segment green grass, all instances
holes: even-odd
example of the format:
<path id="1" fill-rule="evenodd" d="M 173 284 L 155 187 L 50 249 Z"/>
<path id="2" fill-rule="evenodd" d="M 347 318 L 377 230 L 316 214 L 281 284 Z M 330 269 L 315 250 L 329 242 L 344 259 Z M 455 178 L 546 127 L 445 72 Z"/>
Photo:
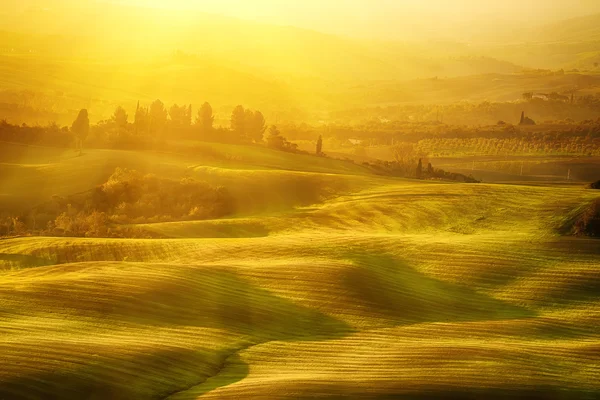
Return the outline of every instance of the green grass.
<path id="1" fill-rule="evenodd" d="M 152 173 L 162 176 L 177 178 L 186 176 L 226 186 L 233 191 L 248 193 L 254 189 L 258 208 L 278 207 L 280 203 L 272 198 L 279 196 L 284 203 L 313 202 L 336 188 L 361 185 L 366 181 L 369 171 L 364 167 L 348 162 L 308 155 L 284 153 L 259 146 L 245 146 L 203 143 L 194 147 L 184 146 L 185 154 L 174 152 L 143 152 L 116 150 L 86 149 L 81 157 L 73 150 L 2 143 L 0 167 L 0 209 L 22 211 L 49 200 L 55 195 L 64 196 L 89 190 L 107 180 L 117 167 L 133 169 L 143 173 Z M 364 176 L 356 184 L 355 175 Z M 253 205 L 245 201 L 242 208 Z M 347 180 L 341 175 L 352 175 Z M 271 198 L 266 199 L 268 191 Z"/>
<path id="2" fill-rule="evenodd" d="M 215 145 L 221 154 L 239 152 L 240 158 L 220 164 L 197 157 L 90 150 L 84 157 L 47 160 L 52 166 L 45 180 L 73 171 L 65 191 L 79 189 L 93 181 L 82 177 L 103 165 L 121 163 L 171 176 L 190 174 L 235 187 L 235 195 L 249 206 L 230 219 L 143 225 L 145 229 L 164 235 L 165 239 L 15 238 L 0 241 L 0 399 L 59 399 L 336 398 L 594 398 L 599 395 L 600 301 L 598 297 L 600 245 L 597 240 L 560 236 L 560 229 L 572 211 L 598 197 L 598 192 L 579 188 L 425 182 L 371 176 L 360 170 L 343 172 L 339 162 L 252 149 Z M 27 171 L 29 160 L 23 155 L 20 171 Z"/>

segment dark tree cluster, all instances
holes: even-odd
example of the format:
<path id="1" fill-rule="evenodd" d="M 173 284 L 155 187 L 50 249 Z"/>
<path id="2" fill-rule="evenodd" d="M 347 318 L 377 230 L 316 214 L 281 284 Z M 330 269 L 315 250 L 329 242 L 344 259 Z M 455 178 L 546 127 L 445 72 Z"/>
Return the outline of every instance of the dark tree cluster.
<path id="1" fill-rule="evenodd" d="M 69 147 L 73 142 L 73 136 L 68 127 L 60 127 L 56 124 L 52 124 L 43 127 L 39 126 L 33 127 L 25 125 L 13 125 L 4 120 L 0 120 L 0 141 L 18 143 L 22 143 L 62 147 Z"/>
<path id="2" fill-rule="evenodd" d="M 588 207 L 581 213 L 575 221 L 573 227 L 573 233 L 577 235 L 595 237 L 600 237 L 600 199 L 597 199 Z"/>
<path id="3" fill-rule="evenodd" d="M 365 162 L 363 165 L 370 168 L 375 172 L 381 175 L 395 176 L 399 177 L 429 180 L 443 180 L 467 183 L 481 183 L 472 176 L 433 168 L 432 164 L 428 163 L 427 167 L 423 167 L 423 162 L 420 158 L 417 164 L 411 161 L 386 161 L 378 160 L 374 162 Z"/>
<path id="4" fill-rule="evenodd" d="M 267 145 L 270 148 L 282 151 L 291 152 L 298 152 L 297 145 L 290 142 L 284 137 L 282 136 L 280 131 L 278 130 L 276 126 L 271 126 L 269 129 L 268 134 L 266 139 Z"/>
<path id="5" fill-rule="evenodd" d="M 234 213 L 233 199 L 227 189 L 191 179 L 174 180 L 162 178 L 152 175 L 144 175 L 132 170 L 117 168 L 107 182 L 87 192 L 63 198 L 56 196 L 51 200 L 19 216 L 9 216 L 0 220 L 0 235 L 16 235 L 28 233 L 63 236 L 83 236 L 96 237 L 127 236 L 127 225 L 187 220 L 198 220 L 219 218 Z"/>

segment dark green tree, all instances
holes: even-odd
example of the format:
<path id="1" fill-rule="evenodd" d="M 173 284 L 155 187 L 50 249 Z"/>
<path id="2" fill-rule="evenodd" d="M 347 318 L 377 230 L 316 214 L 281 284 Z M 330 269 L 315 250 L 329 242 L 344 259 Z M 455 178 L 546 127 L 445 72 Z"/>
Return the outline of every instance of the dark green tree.
<path id="1" fill-rule="evenodd" d="M 423 171 L 422 164 L 422 159 L 419 159 L 416 171 L 416 178 L 421 180 Z"/>

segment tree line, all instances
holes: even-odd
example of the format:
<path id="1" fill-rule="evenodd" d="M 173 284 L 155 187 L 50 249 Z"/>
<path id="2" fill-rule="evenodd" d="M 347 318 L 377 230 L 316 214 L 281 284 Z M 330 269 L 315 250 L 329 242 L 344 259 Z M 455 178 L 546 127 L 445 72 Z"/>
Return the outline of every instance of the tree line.
<path id="1" fill-rule="evenodd" d="M 20 126 L 10 124 L 5 120 L 0 120 L 0 140 L 3 141 L 64 147 L 73 146 L 81 153 L 84 146 L 105 148 L 138 149 L 161 148 L 168 139 L 192 139 L 204 141 L 237 144 L 261 144 L 274 149 L 291 152 L 299 152 L 297 146 L 285 138 L 276 126 L 268 125 L 262 111 L 249 109 L 239 105 L 232 110 L 228 127 L 215 126 L 215 118 L 212 106 L 207 102 L 203 103 L 194 115 L 192 105 L 172 105 L 168 109 L 161 100 L 156 100 L 146 107 L 138 104 L 132 118 L 122 106 L 117 107 L 110 118 L 91 125 L 87 109 L 81 109 L 70 127 L 60 127 L 54 123 L 44 127 L 31 127 L 24 124 Z M 316 153 L 321 155 L 322 143 Z"/>

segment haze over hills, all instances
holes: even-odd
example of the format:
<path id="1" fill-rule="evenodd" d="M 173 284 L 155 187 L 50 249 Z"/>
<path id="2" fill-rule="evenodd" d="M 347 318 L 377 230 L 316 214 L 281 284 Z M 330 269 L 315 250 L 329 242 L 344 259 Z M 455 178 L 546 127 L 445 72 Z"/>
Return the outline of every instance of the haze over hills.
<path id="1" fill-rule="evenodd" d="M 385 40 L 362 37 L 339 36 L 299 27 L 259 22 L 203 12 L 196 9 L 171 9 L 140 7 L 138 3 L 118 4 L 96 2 L 48 4 L 32 1 L 17 7 L 0 24 L 1 89 L 12 92 L 26 90 L 38 93 L 36 105 L 48 103 L 44 98 L 52 97 L 56 103 L 44 106 L 62 123 L 72 119 L 74 113 L 82 104 L 94 109 L 93 120 L 105 119 L 119 103 L 132 110 L 138 99 L 146 104 L 159 97 L 167 103 L 194 103 L 209 101 L 218 108 L 229 109 L 239 103 L 262 109 L 271 119 L 326 120 L 330 111 L 362 106 L 414 102 L 451 102 L 466 99 L 474 101 L 518 100 L 525 89 L 514 76 L 525 68 L 582 69 L 600 72 L 595 62 L 600 59 L 594 39 L 598 37 L 600 14 L 536 27 L 521 23 L 515 34 L 498 27 L 497 38 L 506 37 L 502 43 L 486 44 L 482 33 L 480 43 L 471 44 L 439 35 L 434 41 L 425 34 L 418 42 L 408 36 L 406 40 Z M 529 86 L 549 91 L 560 86 L 541 78 L 539 82 Z M 427 79 L 436 77 L 450 81 L 432 88 Z M 475 20 L 462 25 L 468 30 L 483 22 Z M 17 96 L 5 94 L 0 102 L 9 103 Z M 471 82 L 462 77 L 478 76 Z M 479 82 L 488 80 L 483 91 Z M 464 86 L 455 91 L 456 83 Z"/>
<path id="2" fill-rule="evenodd" d="M 600 2 L 594 0 L 218 0 L 2 0 L 0 16 L 0 400 L 13 400 L 398 399 L 600 399 L 600 60 Z"/>

